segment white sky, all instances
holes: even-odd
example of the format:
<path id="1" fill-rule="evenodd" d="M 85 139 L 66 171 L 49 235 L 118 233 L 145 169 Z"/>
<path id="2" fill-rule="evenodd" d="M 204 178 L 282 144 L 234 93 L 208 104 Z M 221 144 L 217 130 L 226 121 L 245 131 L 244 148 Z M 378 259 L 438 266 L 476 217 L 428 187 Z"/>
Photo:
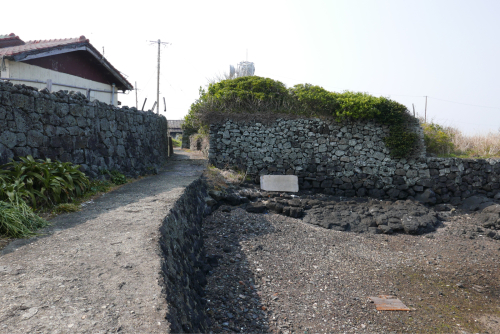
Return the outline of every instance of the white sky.
<path id="1" fill-rule="evenodd" d="M 413 0 L 281 1 L 274 0 L 260 1 L 95 1 L 73 2 L 28 0 L 3 8 L 0 20 L 0 34 L 15 33 L 25 40 L 65 38 L 85 35 L 100 52 L 105 47 L 105 56 L 115 67 L 128 76 L 129 81 L 138 85 L 139 109 L 147 96 L 146 108 L 150 110 L 156 98 L 157 46 L 148 42 L 159 39 L 173 44 L 162 49 L 160 99 L 167 99 L 167 119 L 181 119 L 198 96 L 198 87 L 207 85 L 207 79 L 228 71 L 229 66 L 244 60 L 248 48 L 248 60 L 254 62 L 257 75 L 276 79 L 290 86 L 300 83 L 311 83 L 332 91 L 351 90 L 386 96 L 406 105 L 411 110 L 414 102 L 417 113 L 424 116 L 425 95 L 429 96 L 426 117 L 444 125 L 452 125 L 469 134 L 500 130 L 500 45 L 498 37 L 500 30 L 500 0 L 469 0 Z M 135 106 L 135 91 L 119 97 L 124 105 Z"/>

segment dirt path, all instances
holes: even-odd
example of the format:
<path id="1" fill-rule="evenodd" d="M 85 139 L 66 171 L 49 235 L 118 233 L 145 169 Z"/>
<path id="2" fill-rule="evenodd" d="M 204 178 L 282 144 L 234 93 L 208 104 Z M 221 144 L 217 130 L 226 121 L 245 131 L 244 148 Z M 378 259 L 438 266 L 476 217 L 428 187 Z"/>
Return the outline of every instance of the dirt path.
<path id="1" fill-rule="evenodd" d="M 107 194 L 87 206 L 80 212 L 58 216 L 51 221 L 53 225 L 44 231 L 46 236 L 12 242 L 2 252 L 0 259 L 0 333 L 168 333 L 168 325 L 164 319 L 169 307 L 158 280 L 161 276 L 160 259 L 158 251 L 158 230 L 162 220 L 182 192 L 183 188 L 200 176 L 206 162 L 197 156 L 176 149 L 173 159 L 155 176 L 148 177 Z"/>

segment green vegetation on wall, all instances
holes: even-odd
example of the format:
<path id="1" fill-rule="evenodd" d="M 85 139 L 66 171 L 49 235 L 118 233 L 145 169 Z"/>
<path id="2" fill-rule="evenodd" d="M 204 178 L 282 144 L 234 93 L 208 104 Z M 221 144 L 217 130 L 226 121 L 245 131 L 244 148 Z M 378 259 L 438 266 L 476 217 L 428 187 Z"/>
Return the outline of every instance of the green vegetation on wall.
<path id="1" fill-rule="evenodd" d="M 429 123 L 423 123 L 422 125 L 424 132 L 424 139 L 426 147 L 428 153 L 434 154 L 440 156 L 447 156 L 453 154 L 455 150 L 455 146 L 453 143 L 453 134 L 444 127 L 435 123 L 431 122 Z"/>
<path id="2" fill-rule="evenodd" d="M 390 133 L 384 140 L 394 158 L 406 157 L 413 153 L 417 143 L 417 134 L 410 130 L 410 126 L 417 120 L 409 115 L 405 106 L 384 97 L 375 97 L 369 94 L 346 91 L 342 93 L 330 92 L 321 87 L 308 84 L 301 84 L 287 89 L 283 83 L 271 79 L 254 76 L 248 76 L 218 82 L 210 84 L 207 91 L 200 88 L 200 97 L 193 103 L 184 123 L 183 129 L 191 134 L 197 132 L 207 132 L 210 113 L 271 113 L 297 115 L 305 117 L 334 117 L 335 121 L 342 122 L 352 120 L 373 120 L 390 128 Z"/>

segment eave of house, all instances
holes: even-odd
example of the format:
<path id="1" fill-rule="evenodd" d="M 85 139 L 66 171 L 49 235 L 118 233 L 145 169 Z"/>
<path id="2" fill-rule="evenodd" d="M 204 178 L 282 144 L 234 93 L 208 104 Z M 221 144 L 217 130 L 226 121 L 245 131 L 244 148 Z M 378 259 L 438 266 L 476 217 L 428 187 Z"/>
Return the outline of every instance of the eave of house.
<path id="1" fill-rule="evenodd" d="M 83 43 L 76 43 L 57 46 L 47 48 L 30 50 L 11 55 L 5 55 L 3 58 L 16 61 L 24 61 L 66 53 L 78 51 L 86 51 L 92 55 L 95 59 L 119 81 L 116 85 L 118 89 L 124 90 L 134 90 L 133 86 L 95 49 L 90 43 L 87 42 Z"/>

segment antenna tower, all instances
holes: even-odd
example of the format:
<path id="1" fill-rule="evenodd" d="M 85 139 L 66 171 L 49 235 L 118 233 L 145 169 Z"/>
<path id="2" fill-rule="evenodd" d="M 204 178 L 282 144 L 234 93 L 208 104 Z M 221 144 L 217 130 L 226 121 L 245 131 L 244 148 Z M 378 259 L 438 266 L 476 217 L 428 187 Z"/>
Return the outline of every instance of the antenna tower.
<path id="1" fill-rule="evenodd" d="M 255 67 L 253 62 L 248 61 L 248 48 L 246 51 L 246 60 L 241 62 L 237 64 L 236 68 L 232 65 L 230 65 L 230 69 L 229 74 L 230 78 L 249 76 L 253 76 L 255 72 Z"/>

